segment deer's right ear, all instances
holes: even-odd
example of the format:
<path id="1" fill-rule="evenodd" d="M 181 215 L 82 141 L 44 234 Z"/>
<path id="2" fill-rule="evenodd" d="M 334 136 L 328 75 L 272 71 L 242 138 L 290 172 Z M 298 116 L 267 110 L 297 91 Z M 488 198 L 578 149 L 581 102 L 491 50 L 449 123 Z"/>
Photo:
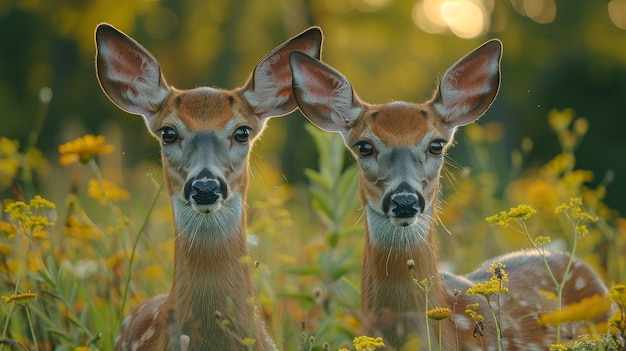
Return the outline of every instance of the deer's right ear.
<path id="1" fill-rule="evenodd" d="M 330 131 L 339 131 L 344 134 L 348 132 L 353 124 L 363 112 L 363 106 L 355 94 L 348 80 L 340 73 L 326 64 L 300 52 L 293 52 L 290 56 L 290 65 L 292 73 L 294 96 L 300 109 L 309 120 L 321 128 Z"/>
<path id="2" fill-rule="evenodd" d="M 160 67 L 157 61 L 148 51 L 135 41 L 112 26 L 102 23 L 96 29 L 95 38 L 97 51 L 96 56 L 96 71 L 99 82 L 106 95 L 120 108 L 130 113 L 143 115 L 149 122 L 169 93 L 169 88 L 162 75 Z"/>

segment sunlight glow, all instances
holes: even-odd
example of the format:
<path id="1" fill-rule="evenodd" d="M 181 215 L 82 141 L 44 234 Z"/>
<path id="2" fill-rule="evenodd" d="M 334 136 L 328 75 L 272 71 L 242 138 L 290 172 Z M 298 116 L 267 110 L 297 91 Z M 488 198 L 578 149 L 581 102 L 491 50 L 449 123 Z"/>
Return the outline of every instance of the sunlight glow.
<path id="1" fill-rule="evenodd" d="M 357 9 L 362 12 L 373 12 L 378 11 L 386 7 L 391 4 L 392 0 L 352 0 L 352 5 Z"/>
<path id="2" fill-rule="evenodd" d="M 556 17 L 557 9 L 555 0 L 512 0 L 511 2 L 514 8 L 518 13 L 531 19 L 537 23 L 544 24 L 552 23 Z"/>
<path id="3" fill-rule="evenodd" d="M 423 0 L 415 4 L 413 11 L 413 21 L 420 29 L 428 33 L 442 33 L 448 30 L 459 37 L 467 39 L 476 37 L 484 33 L 489 27 L 489 14 L 482 0 Z"/>
<path id="4" fill-rule="evenodd" d="M 611 20 L 614 25 L 621 29 L 626 30 L 626 0 L 611 0 L 608 4 L 608 10 L 609 16 Z"/>

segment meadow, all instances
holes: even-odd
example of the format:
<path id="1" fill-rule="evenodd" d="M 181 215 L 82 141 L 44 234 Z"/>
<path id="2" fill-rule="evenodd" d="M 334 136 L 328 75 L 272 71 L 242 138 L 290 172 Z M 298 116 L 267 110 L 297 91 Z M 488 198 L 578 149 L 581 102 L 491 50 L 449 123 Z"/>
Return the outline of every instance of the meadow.
<path id="1" fill-rule="evenodd" d="M 0 263 L 2 306 L 0 350 L 110 350 L 124 315 L 141 300 L 168 291 L 172 273 L 173 243 L 170 209 L 158 160 L 132 169 L 123 168 L 120 157 L 119 131 L 111 130 L 107 136 L 83 135 L 58 146 L 58 158 L 47 158 L 35 147 L 39 131 L 35 124 L 28 145 L 0 136 L 0 186 L 14 195 L 3 200 L 0 227 Z M 624 350 L 626 290 L 626 219 L 602 202 L 610 188 L 611 174 L 600 176 L 576 166 L 576 149 L 589 129 L 589 122 L 570 109 L 551 111 L 545 122 L 562 148 L 546 165 L 528 166 L 525 156 L 533 149 L 533 140 L 526 139 L 508 155 L 503 154 L 503 127 L 496 122 L 474 123 L 458 134 L 458 149 L 468 156 L 469 164 L 459 164 L 448 157 L 444 174 L 439 213 L 440 265 L 446 270 L 464 274 L 489 257 L 523 248 L 567 250 L 593 266 L 612 290 L 609 296 L 548 312 L 540 319 L 549 328 L 566 321 L 589 321 L 589 334 L 573 342 L 556 341 L 551 350 Z M 262 141 L 252 153 L 248 202 L 248 224 L 250 256 L 240 259 L 252 269 L 261 314 L 281 350 L 376 350 L 376 340 L 360 338 L 359 277 L 363 240 L 363 221 L 358 196 L 357 171 L 353 160 L 346 154 L 341 137 L 307 126 L 319 156 L 318 168 L 303 170 L 309 182 L 292 185 L 263 154 L 271 152 Z M 621 307 L 609 324 L 595 325 L 590 321 L 608 308 L 611 300 Z M 43 88 L 40 96 L 41 112 L 37 119 L 44 119 L 51 94 Z M 416 281 L 416 289 L 423 288 L 424 282 Z M 558 298 L 546 293 L 546 299 Z"/>

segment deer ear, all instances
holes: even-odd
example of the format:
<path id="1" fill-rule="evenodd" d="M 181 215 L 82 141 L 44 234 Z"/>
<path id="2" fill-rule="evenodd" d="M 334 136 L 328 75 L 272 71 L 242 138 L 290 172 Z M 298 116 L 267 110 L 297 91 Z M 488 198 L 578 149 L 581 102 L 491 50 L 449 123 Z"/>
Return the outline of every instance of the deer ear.
<path id="1" fill-rule="evenodd" d="M 323 129 L 330 131 L 340 131 L 345 135 L 362 113 L 364 108 L 362 104 L 354 92 L 348 80 L 339 72 L 322 62 L 301 53 L 293 53 L 290 58 L 290 66 L 292 71 L 294 95 L 299 107 L 305 116 L 313 123 Z"/>
<path id="2" fill-rule="evenodd" d="M 103 90 L 110 99 L 120 108 L 130 113 L 143 115 L 148 123 L 169 93 L 169 87 L 164 79 L 158 62 L 148 51 L 135 41 L 109 24 L 100 24 L 96 29 L 95 38 L 97 51 L 96 56 L 96 70 L 98 79 Z"/>
<path id="3" fill-rule="evenodd" d="M 293 96 L 291 71 L 289 67 L 289 55 L 293 52 L 302 52 L 313 57 L 320 59 L 323 36 L 320 27 L 311 27 L 300 34 L 287 41 L 264 57 L 256 66 L 251 76 L 243 89 L 243 96 L 259 118 L 263 119 L 269 117 L 287 114 L 295 110 L 297 105 Z"/>
<path id="4" fill-rule="evenodd" d="M 431 103 L 447 124 L 452 127 L 468 124 L 474 121 L 487 111 L 497 95 L 500 83 L 500 62 L 502 54 L 502 43 L 498 40 L 491 40 L 467 55 L 450 67 L 444 74 Z"/>

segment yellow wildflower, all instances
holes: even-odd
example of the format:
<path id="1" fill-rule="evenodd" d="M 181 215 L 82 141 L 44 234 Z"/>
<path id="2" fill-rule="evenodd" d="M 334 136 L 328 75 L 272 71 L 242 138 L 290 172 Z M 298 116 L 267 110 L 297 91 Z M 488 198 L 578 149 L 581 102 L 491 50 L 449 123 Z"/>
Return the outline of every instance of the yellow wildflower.
<path id="1" fill-rule="evenodd" d="M 385 347 L 381 337 L 376 338 L 365 336 L 359 336 L 354 338 L 353 343 L 357 351 L 372 351 L 378 348 Z"/>
<path id="2" fill-rule="evenodd" d="M 548 115 L 548 121 L 550 125 L 554 130 L 558 132 L 563 131 L 567 129 L 571 123 L 574 117 L 574 110 L 570 108 L 567 108 L 560 111 L 555 109 L 550 111 Z"/>
<path id="3" fill-rule="evenodd" d="M 98 239 L 102 237 L 102 232 L 96 227 L 90 223 L 83 221 L 77 216 L 72 214 L 67 217 L 67 221 L 64 230 L 65 234 L 75 239 Z"/>
<path id="4" fill-rule="evenodd" d="M 80 346 L 82 347 L 76 347 L 75 346 L 74 351 L 92 351 L 95 350 L 89 347 L 84 347 Z"/>
<path id="5" fill-rule="evenodd" d="M 608 311 L 611 307 L 611 301 L 607 296 L 599 295 L 595 295 L 590 297 L 582 299 L 581 301 L 569 305 L 560 310 L 556 310 L 552 312 L 539 315 L 539 322 L 543 325 L 556 325 L 567 322 L 582 321 L 593 321 Z"/>
<path id="6" fill-rule="evenodd" d="M 16 227 L 12 223 L 4 221 L 0 221 L 0 233 L 6 234 L 9 239 L 12 239 L 16 232 Z"/>
<path id="7" fill-rule="evenodd" d="M 578 225 L 580 226 L 576 226 L 575 231 L 580 237 L 584 236 L 589 233 L 588 227 L 585 225 Z"/>
<path id="8" fill-rule="evenodd" d="M 535 209 L 528 205 L 524 204 L 521 204 L 517 206 L 512 208 L 508 212 L 502 211 L 495 215 L 486 218 L 487 223 L 494 224 L 502 226 L 506 226 L 508 221 L 511 219 L 516 219 L 527 220 L 533 215 L 537 213 Z"/>
<path id="9" fill-rule="evenodd" d="M 87 163 L 96 156 L 113 152 L 115 150 L 113 146 L 105 144 L 105 137 L 100 135 L 96 136 L 92 135 L 86 135 L 71 141 L 63 144 L 58 147 L 58 150 L 61 155 L 59 160 L 60 164 L 67 166 L 76 162 Z"/>
<path id="10" fill-rule="evenodd" d="M 593 223 L 597 222 L 600 219 L 597 217 L 585 212 L 582 207 L 583 206 L 582 199 L 578 197 L 575 197 L 570 199 L 569 203 L 564 203 L 559 206 L 555 209 L 555 213 L 565 213 L 566 215 L 578 220 Z"/>
<path id="11" fill-rule="evenodd" d="M 441 320 L 445 319 L 449 317 L 452 311 L 448 308 L 438 307 L 439 308 L 434 308 L 429 310 L 426 312 L 426 316 L 431 319 L 437 320 Z"/>
<path id="12" fill-rule="evenodd" d="M 53 203 L 38 196 L 36 196 L 29 204 L 19 201 L 14 202 L 6 206 L 5 212 L 9 213 L 11 219 L 19 223 L 24 230 L 29 233 L 42 230 L 45 228 L 54 226 L 54 222 L 50 221 L 47 216 L 41 215 L 41 208 L 47 208 L 52 209 L 55 207 Z"/>
<path id="13" fill-rule="evenodd" d="M 624 308 L 626 308 L 626 285 L 622 284 L 619 284 L 610 289 L 610 298 Z"/>
<path id="14" fill-rule="evenodd" d="M 495 279 L 491 279 L 481 283 L 477 283 L 466 291 L 466 294 L 471 295 L 482 295 L 488 298 L 492 295 L 502 293 L 508 292 L 508 288 L 503 286 L 499 280 Z"/>
<path id="15" fill-rule="evenodd" d="M 574 122 L 573 129 L 577 135 L 581 136 L 586 134 L 589 128 L 589 124 L 587 119 L 583 117 L 578 117 Z"/>
<path id="16" fill-rule="evenodd" d="M 29 304 L 37 295 L 38 294 L 34 293 L 29 292 L 29 293 L 18 294 L 14 294 L 7 297 L 3 296 L 2 297 L 6 303 L 9 303 L 14 302 L 20 305 L 25 306 Z"/>
<path id="17" fill-rule="evenodd" d="M 549 351 L 567 351 L 568 349 L 567 347 L 561 344 L 554 344 L 550 346 Z"/>
<path id="18" fill-rule="evenodd" d="M 466 305 L 465 313 L 469 315 L 472 320 L 473 320 L 477 323 L 483 322 L 484 321 L 484 317 L 480 314 L 477 311 L 479 307 L 479 303 L 474 303 Z"/>
<path id="19" fill-rule="evenodd" d="M 491 295 L 508 292 L 508 288 L 502 285 L 503 282 L 509 282 L 508 276 L 505 270 L 505 265 L 500 262 L 496 263 L 492 263 L 487 271 L 487 272 L 492 273 L 492 277 L 487 281 L 481 283 L 477 283 L 472 287 L 465 292 L 470 295 L 482 295 L 488 299 Z"/>
<path id="20" fill-rule="evenodd" d="M 558 155 L 548 162 L 543 168 L 543 170 L 550 174 L 554 175 L 558 175 L 564 172 L 572 170 L 574 168 L 576 161 L 574 155 L 570 153 L 565 152 Z"/>
<path id="21" fill-rule="evenodd" d="M 0 243 L 0 255 L 7 255 L 11 253 L 13 249 L 12 246 L 4 243 Z"/>
<path id="22" fill-rule="evenodd" d="M 31 207 L 39 209 L 40 208 L 44 208 L 55 209 L 56 205 L 52 202 L 41 197 L 40 195 L 36 195 L 32 200 L 30 200 L 29 204 Z"/>
<path id="23" fill-rule="evenodd" d="M 480 125 L 475 123 L 473 124 L 467 125 L 464 130 L 465 134 L 471 143 L 478 144 L 482 143 L 485 139 L 485 128 Z"/>
<path id="24" fill-rule="evenodd" d="M 561 178 L 561 182 L 567 187 L 577 189 L 584 183 L 588 182 L 593 181 L 594 175 L 592 171 L 586 170 L 575 170 L 566 174 Z"/>
<path id="25" fill-rule="evenodd" d="M 502 282 L 507 282 L 509 281 L 508 276 L 505 270 L 506 266 L 506 265 L 500 262 L 496 262 L 491 264 L 489 269 L 487 269 L 487 273 L 492 273 L 492 279 L 494 278 Z"/>
<path id="26" fill-rule="evenodd" d="M 0 137 L 0 187 L 5 187 L 10 185 L 16 176 L 19 169 L 19 155 L 18 151 L 19 147 L 19 142 L 16 140 L 12 140 L 4 137 Z"/>
<path id="27" fill-rule="evenodd" d="M 542 247 L 551 242 L 551 237 L 547 236 L 538 236 L 533 240 L 535 244 Z"/>
<path id="28" fill-rule="evenodd" d="M 119 187 L 114 183 L 106 179 L 103 180 L 104 192 L 99 182 L 95 179 L 91 179 L 88 183 L 88 195 L 98 201 L 102 204 L 106 204 L 107 198 L 111 201 L 126 200 L 130 198 L 130 194 L 125 190 Z"/>
<path id="29" fill-rule="evenodd" d="M 24 156 L 26 162 L 29 168 L 36 171 L 41 175 L 48 175 L 50 170 L 49 163 L 48 161 L 40 150 L 34 147 L 33 147 L 28 150 Z"/>
<path id="30" fill-rule="evenodd" d="M 544 290 L 540 290 L 536 293 L 538 293 L 538 295 L 543 297 L 547 300 L 556 302 L 558 298 L 557 295 L 553 292 Z"/>

